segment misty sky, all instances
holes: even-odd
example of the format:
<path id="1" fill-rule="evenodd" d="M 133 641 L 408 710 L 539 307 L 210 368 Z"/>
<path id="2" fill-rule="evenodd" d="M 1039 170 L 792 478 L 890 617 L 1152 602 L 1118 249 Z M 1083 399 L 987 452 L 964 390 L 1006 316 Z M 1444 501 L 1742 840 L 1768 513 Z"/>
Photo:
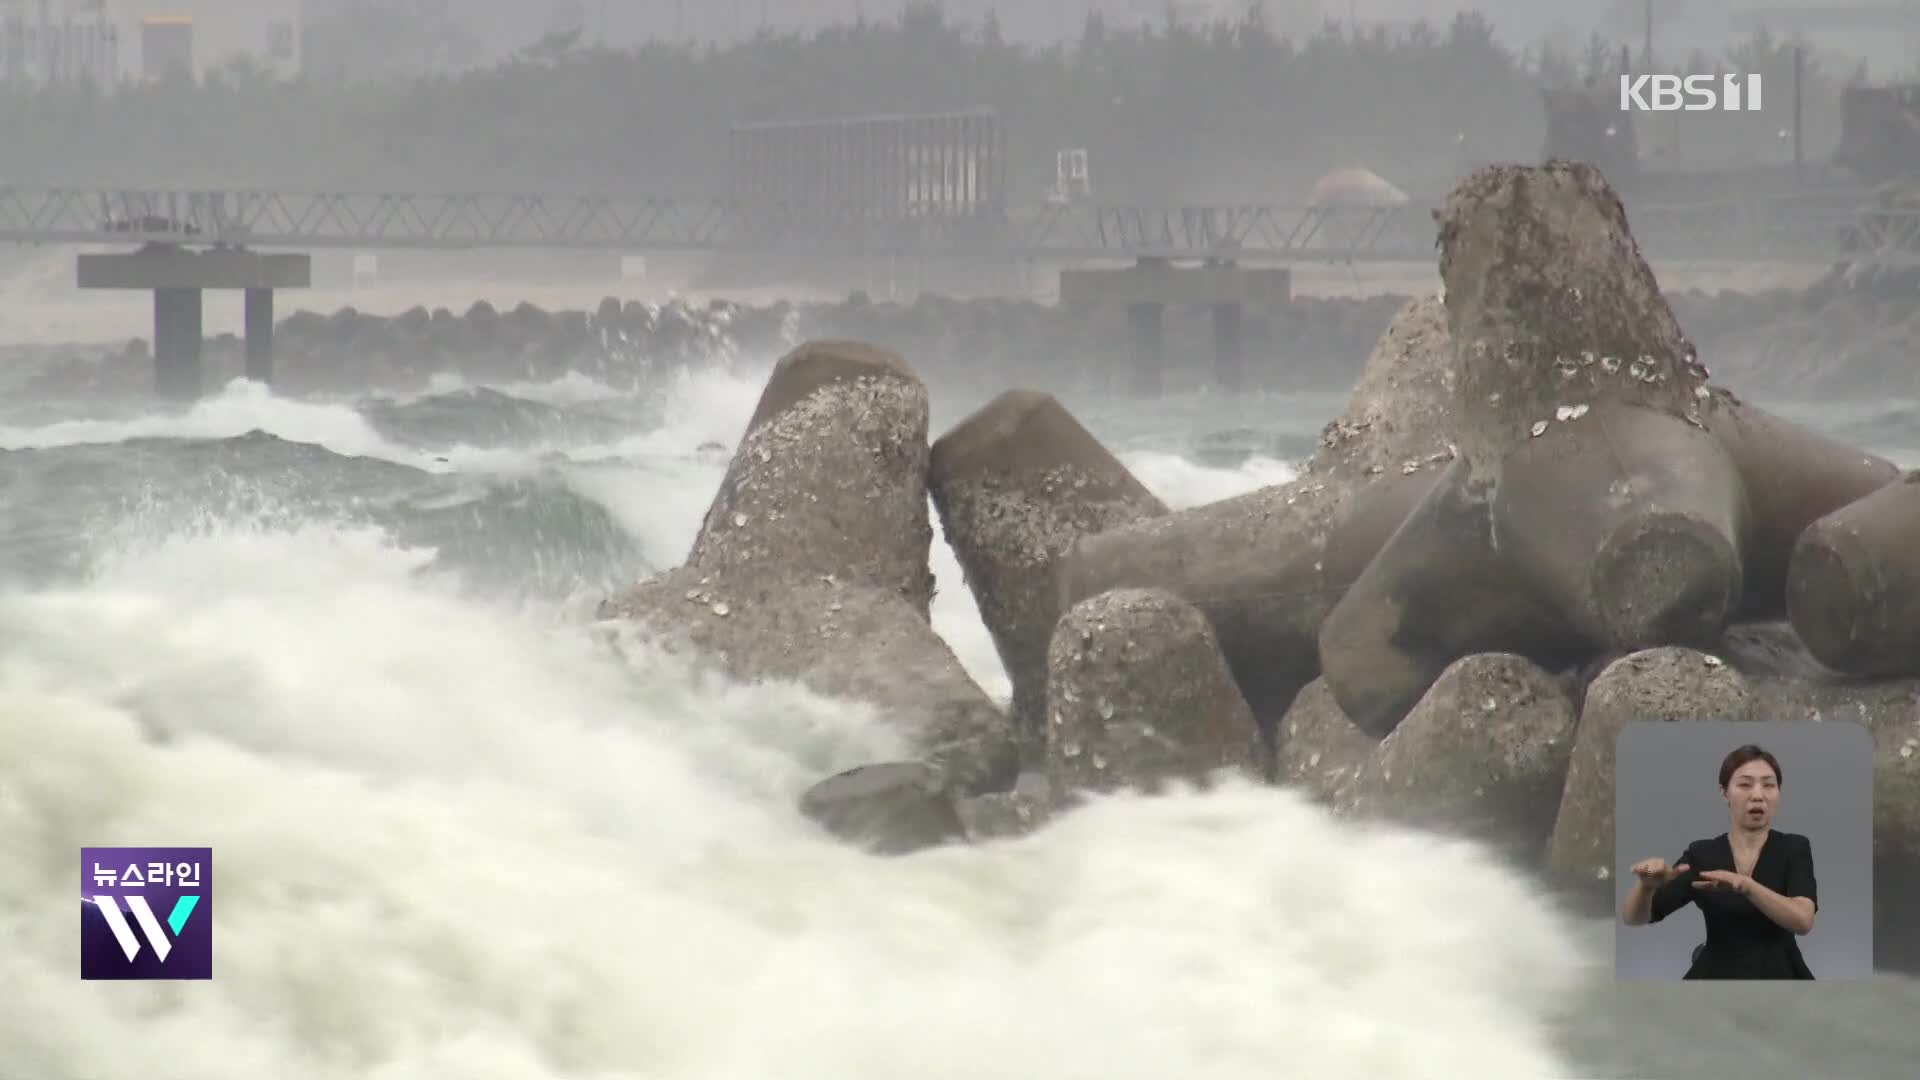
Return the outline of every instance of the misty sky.
<path id="1" fill-rule="evenodd" d="M 485 59 L 498 58 L 551 29 L 578 25 L 590 42 L 604 31 L 609 44 L 624 45 L 680 33 L 701 40 L 726 40 L 751 33 L 763 23 L 781 30 L 812 29 L 862 13 L 873 18 L 896 16 L 903 0 L 379 0 L 383 5 L 439 7 L 456 30 L 477 40 Z M 1656 49 L 1679 56 L 1696 47 L 1712 52 L 1744 33 L 1737 16 L 1758 9 L 1774 9 L 1768 23 L 1779 29 L 1803 28 L 1823 50 L 1866 57 L 1878 75 L 1908 75 L 1920 50 L 1920 0 L 1656 0 Z M 1277 30 L 1308 33 L 1325 19 L 1404 23 L 1420 17 L 1443 23 L 1460 10 L 1476 10 L 1488 15 L 1511 45 L 1527 45 L 1550 37 L 1575 45 L 1595 30 L 1614 40 L 1640 41 L 1646 0 L 1266 0 L 1265 7 Z M 106 0 L 112 12 L 131 24 L 144 14 L 190 14 L 198 20 L 201 64 L 215 62 L 222 53 L 260 48 L 266 20 L 289 18 L 301 2 L 319 10 L 341 0 Z M 1115 22 L 1164 19 L 1168 0 L 945 0 L 954 18 L 972 21 L 993 9 L 1008 37 L 1029 43 L 1076 37 L 1090 9 Z M 1175 0 L 1192 18 L 1244 12 L 1247 0 Z M 1908 14 L 1879 25 L 1842 25 L 1837 9 L 1879 7 Z M 0 0 L 0 5 L 37 9 L 39 0 Z M 67 0 L 52 0 L 57 11 Z"/>

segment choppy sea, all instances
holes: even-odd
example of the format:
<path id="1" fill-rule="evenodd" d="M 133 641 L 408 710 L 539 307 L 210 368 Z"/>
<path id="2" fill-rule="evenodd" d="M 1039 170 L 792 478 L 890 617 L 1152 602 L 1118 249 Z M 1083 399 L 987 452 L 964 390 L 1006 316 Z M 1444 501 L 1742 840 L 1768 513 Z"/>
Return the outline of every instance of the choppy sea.
<path id="1" fill-rule="evenodd" d="M 0 405 L 0 1077 L 10 1080 L 889 1080 L 1205 1080 L 1606 1077 L 1902 1080 L 1920 1060 L 1920 981 L 1902 975 L 1808 987 L 1614 985 L 1610 925 L 1556 912 L 1537 883 L 1474 846 L 1336 821 L 1286 791 L 1244 789 L 1098 804 L 1029 839 L 883 861 L 828 843 L 793 812 L 794 797 L 820 775 L 892 751 L 876 718 L 787 688 L 717 685 L 645 650 L 613 651 L 587 629 L 592 606 L 610 588 L 681 561 L 760 390 L 771 357 L 741 357 L 632 393 L 576 378 L 539 385 L 440 383 L 421 393 L 296 402 L 239 383 L 190 408 L 11 398 Z M 210 845 L 218 867 L 212 983 L 80 982 L 72 889 L 82 845 Z M 1339 398 L 1196 396 L 1153 403 L 1066 401 L 1167 502 L 1190 506 L 1287 479 Z M 1006 680 L 951 554 L 935 536 L 936 627 L 985 687 L 1004 696 Z M 1881 402 L 1783 411 L 1908 463 L 1920 462 L 1920 409 Z M 935 435 L 986 399 L 936 396 Z"/>

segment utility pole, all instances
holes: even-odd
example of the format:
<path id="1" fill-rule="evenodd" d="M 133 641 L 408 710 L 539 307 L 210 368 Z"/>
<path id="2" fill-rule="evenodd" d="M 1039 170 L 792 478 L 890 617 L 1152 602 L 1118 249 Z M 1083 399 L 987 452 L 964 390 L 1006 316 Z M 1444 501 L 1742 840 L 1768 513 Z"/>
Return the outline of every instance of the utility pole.
<path id="1" fill-rule="evenodd" d="M 1653 38 L 1654 0 L 1645 0 L 1644 11 L 1644 25 L 1643 62 L 1645 69 L 1651 71 L 1653 64 Z"/>
<path id="2" fill-rule="evenodd" d="M 1805 49 L 1803 44 L 1796 42 L 1793 51 L 1793 102 L 1792 135 L 1794 163 L 1796 183 L 1805 184 L 1805 166 L 1802 137 L 1803 125 L 1803 89 Z"/>

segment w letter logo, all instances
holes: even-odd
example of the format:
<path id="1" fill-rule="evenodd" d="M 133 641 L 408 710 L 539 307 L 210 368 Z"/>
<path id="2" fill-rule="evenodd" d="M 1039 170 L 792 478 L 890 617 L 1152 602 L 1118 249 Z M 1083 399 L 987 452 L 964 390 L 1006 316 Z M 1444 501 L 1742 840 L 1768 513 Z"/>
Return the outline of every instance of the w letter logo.
<path id="1" fill-rule="evenodd" d="M 212 855 L 211 848 L 99 848 L 83 848 L 80 887 L 80 977 L 84 980 L 211 980 L 213 922 Z"/>
<path id="2" fill-rule="evenodd" d="M 141 944 L 113 896 L 102 895 L 93 897 L 93 902 L 101 912 L 129 963 L 135 961 L 141 951 Z M 155 953 L 158 960 L 164 962 L 173 948 L 172 940 L 164 931 L 144 896 L 133 895 L 125 897 L 125 902 Z M 183 895 L 177 899 L 166 923 L 172 936 L 177 938 L 186 925 L 200 899 L 194 895 Z"/>

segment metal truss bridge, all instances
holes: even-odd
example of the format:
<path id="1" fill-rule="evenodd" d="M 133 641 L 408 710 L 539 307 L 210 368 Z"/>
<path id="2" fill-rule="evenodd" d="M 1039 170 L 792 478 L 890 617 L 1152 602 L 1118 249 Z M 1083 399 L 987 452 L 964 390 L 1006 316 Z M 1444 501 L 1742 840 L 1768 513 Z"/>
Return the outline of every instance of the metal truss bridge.
<path id="1" fill-rule="evenodd" d="M 1081 202 L 1006 212 L 983 210 L 883 217 L 862 212 L 747 205 L 735 202 L 544 194 L 301 193 L 237 190 L 155 190 L 0 186 L 0 243 L 28 244 L 383 250 L 511 248 L 602 250 L 634 254 L 687 251 L 826 256 L 879 256 L 1079 262 L 1157 258 L 1241 263 L 1427 261 L 1434 257 L 1435 223 L 1425 207 L 1133 206 Z M 1920 211 L 1870 208 L 1866 191 L 1828 191 L 1769 198 L 1731 198 L 1680 205 L 1629 206 L 1629 218 L 1644 253 L 1653 259 L 1831 263 L 1842 258 L 1920 265 Z"/>

